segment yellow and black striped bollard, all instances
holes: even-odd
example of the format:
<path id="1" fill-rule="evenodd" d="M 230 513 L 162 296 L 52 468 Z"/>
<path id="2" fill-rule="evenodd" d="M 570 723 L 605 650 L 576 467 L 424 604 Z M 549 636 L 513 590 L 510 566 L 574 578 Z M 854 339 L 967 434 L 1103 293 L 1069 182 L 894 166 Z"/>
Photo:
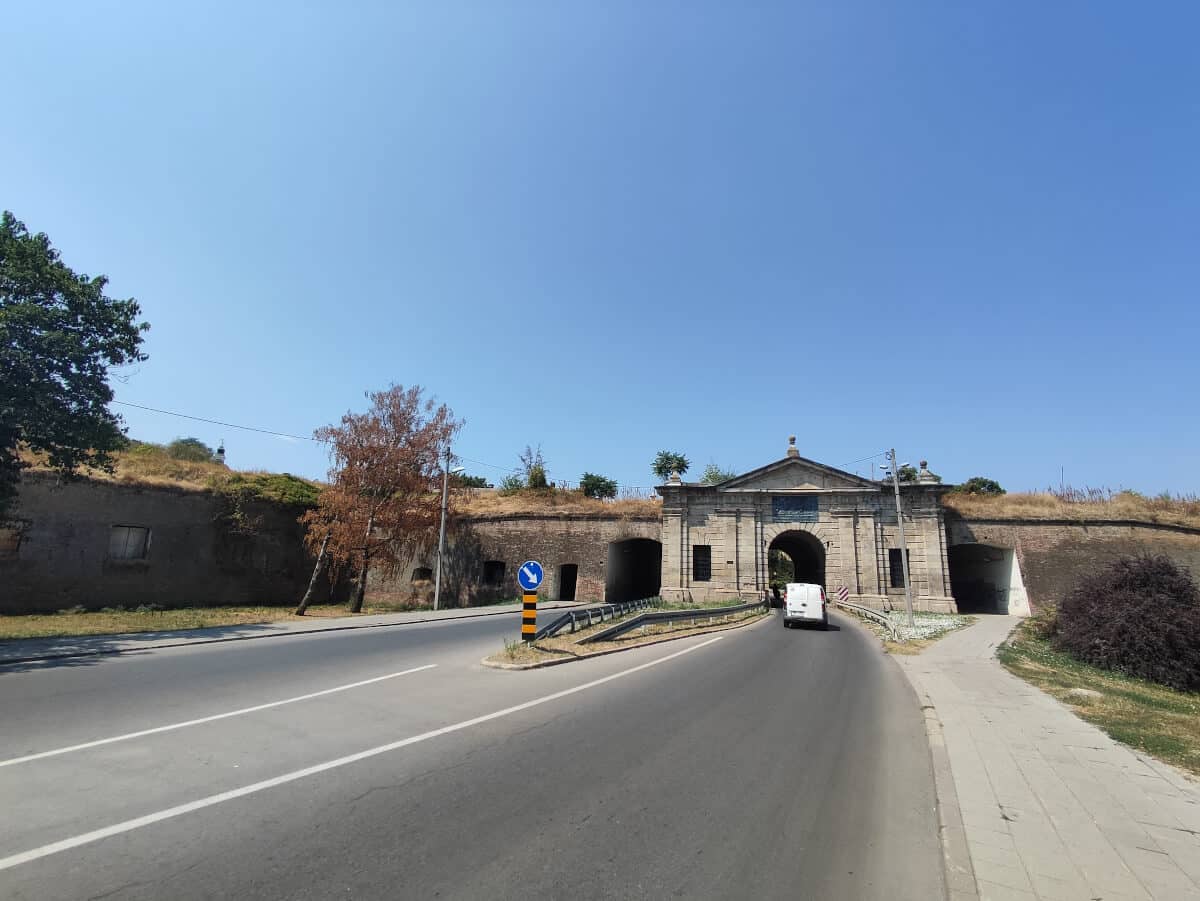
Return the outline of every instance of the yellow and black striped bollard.
<path id="1" fill-rule="evenodd" d="M 535 638 L 537 630 L 536 622 L 537 614 L 537 592 L 523 592 L 523 611 L 521 631 L 521 639 L 526 642 L 532 642 Z"/>

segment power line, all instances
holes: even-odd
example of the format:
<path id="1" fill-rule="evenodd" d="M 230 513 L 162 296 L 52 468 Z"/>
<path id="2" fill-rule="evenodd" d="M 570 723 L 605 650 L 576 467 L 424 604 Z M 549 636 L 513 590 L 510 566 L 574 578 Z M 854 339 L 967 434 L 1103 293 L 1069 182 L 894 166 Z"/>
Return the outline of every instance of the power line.
<path id="1" fill-rule="evenodd" d="M 880 456 L 884 456 L 889 452 L 885 451 L 880 452 L 848 463 L 840 464 L 842 468 L 852 465 L 874 459 Z"/>
<path id="2" fill-rule="evenodd" d="M 308 436 L 300 436 L 261 428 L 245 426 L 172 411 L 155 408 L 134 403 L 113 400 L 112 403 L 158 413 L 242 430 L 298 440 L 306 440 L 321 443 L 318 439 Z"/>
<path id="3" fill-rule="evenodd" d="M 323 443 L 318 439 L 308 436 L 300 436 L 257 427 L 253 427 L 236 424 L 174 411 L 161 409 L 135 403 L 113 400 L 112 403 L 166 415 L 253 432 L 298 440 L 306 440 L 318 443 Z M 458 457 L 466 462 L 489 467 L 504 472 L 516 472 L 520 467 L 504 467 L 464 457 Z"/>

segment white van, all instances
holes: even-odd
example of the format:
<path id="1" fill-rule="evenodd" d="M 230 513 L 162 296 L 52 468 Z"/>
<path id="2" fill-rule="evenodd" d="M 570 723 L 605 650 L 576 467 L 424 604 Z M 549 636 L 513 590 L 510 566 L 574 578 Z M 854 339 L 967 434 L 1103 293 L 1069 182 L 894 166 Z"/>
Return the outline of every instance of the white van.
<path id="1" fill-rule="evenodd" d="M 804 583 L 789 583 L 786 587 L 786 594 L 783 613 L 784 628 L 790 628 L 794 623 L 819 623 L 823 629 L 828 627 L 825 590 L 819 585 Z"/>

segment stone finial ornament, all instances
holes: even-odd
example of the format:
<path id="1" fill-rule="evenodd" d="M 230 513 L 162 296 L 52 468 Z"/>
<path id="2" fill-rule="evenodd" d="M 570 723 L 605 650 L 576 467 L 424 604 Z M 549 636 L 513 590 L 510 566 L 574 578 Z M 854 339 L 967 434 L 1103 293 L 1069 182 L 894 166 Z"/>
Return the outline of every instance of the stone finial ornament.
<path id="1" fill-rule="evenodd" d="M 935 484 L 940 482 L 941 478 L 928 469 L 928 461 L 924 460 L 919 461 L 920 466 L 916 480 L 918 483 Z"/>
<path id="2" fill-rule="evenodd" d="M 798 457 L 799 453 L 795 445 L 796 441 L 796 435 L 791 435 L 788 440 L 789 444 L 787 451 L 787 457 Z"/>
<path id="3" fill-rule="evenodd" d="M 676 471 L 672 471 L 669 476 L 668 480 L 668 484 L 675 485 L 681 485 L 681 478 L 680 473 Z"/>

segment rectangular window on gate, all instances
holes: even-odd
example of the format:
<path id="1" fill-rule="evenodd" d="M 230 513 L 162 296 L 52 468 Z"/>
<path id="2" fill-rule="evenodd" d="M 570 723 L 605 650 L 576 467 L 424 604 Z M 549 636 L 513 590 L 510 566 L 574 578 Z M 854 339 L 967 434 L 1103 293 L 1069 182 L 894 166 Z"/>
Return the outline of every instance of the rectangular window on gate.
<path id="1" fill-rule="evenodd" d="M 905 588 L 904 575 L 904 562 L 901 557 L 901 550 L 898 548 L 892 548 L 888 550 L 889 560 L 890 586 L 894 588 Z M 908 560 L 911 570 L 911 550 L 908 553 Z"/>
<path id="2" fill-rule="evenodd" d="M 775 522 L 817 522 L 819 517 L 818 500 L 817 496 L 800 496 L 796 497 L 772 497 L 772 517 Z"/>
<path id="3" fill-rule="evenodd" d="M 692 581 L 705 582 L 711 580 L 711 545 L 694 545 L 692 556 Z"/>
<path id="4" fill-rule="evenodd" d="M 144 527 L 115 525 L 111 527 L 108 555 L 109 560 L 133 561 L 146 559 L 148 554 L 150 530 Z"/>

